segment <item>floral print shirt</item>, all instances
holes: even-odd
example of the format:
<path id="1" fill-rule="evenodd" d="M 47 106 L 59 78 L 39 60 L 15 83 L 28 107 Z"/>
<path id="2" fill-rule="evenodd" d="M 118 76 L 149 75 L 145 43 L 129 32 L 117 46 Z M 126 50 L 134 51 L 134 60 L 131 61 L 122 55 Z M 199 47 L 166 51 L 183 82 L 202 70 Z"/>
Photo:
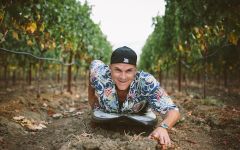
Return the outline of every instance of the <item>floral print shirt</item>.
<path id="1" fill-rule="evenodd" d="M 130 85 L 130 88 L 126 99 L 123 103 L 121 108 L 119 102 L 114 82 L 111 77 L 110 67 L 99 60 L 93 60 L 90 66 L 90 83 L 93 88 L 95 88 L 95 93 L 98 98 L 99 102 L 99 106 L 96 106 L 95 109 L 99 109 L 106 112 L 119 113 L 137 113 L 143 109 L 148 103 L 152 109 L 162 114 L 166 114 L 166 112 L 172 109 L 178 110 L 177 106 L 173 103 L 171 99 L 160 85 L 158 81 L 150 74 L 142 71 L 137 71 L 135 78 Z"/>

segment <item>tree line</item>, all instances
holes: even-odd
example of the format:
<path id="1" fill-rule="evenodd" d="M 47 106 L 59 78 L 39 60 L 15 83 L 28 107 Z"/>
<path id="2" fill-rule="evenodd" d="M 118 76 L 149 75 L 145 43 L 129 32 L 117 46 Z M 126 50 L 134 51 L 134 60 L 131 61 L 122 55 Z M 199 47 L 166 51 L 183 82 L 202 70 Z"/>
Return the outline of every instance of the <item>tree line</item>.
<path id="1" fill-rule="evenodd" d="M 15 0 L 11 1 L 5 0 L 0 1 L 0 48 L 16 51 L 27 52 L 35 56 L 51 58 L 56 59 L 69 64 L 73 63 L 78 65 L 68 65 L 66 70 L 67 78 L 67 90 L 71 93 L 72 71 L 77 72 L 80 70 L 84 73 L 88 68 L 89 64 L 93 59 L 100 58 L 105 62 L 107 62 L 112 50 L 112 45 L 108 42 L 106 37 L 102 32 L 98 24 L 94 23 L 90 17 L 91 13 L 91 7 L 87 2 L 83 3 L 75 0 Z M 61 65 L 51 65 L 42 60 L 30 59 L 23 55 L 10 54 L 2 51 L 0 51 L 0 61 L 1 67 L 0 74 L 1 79 L 7 83 L 11 76 L 18 79 L 27 78 L 29 84 L 31 84 L 33 74 L 40 78 L 46 71 L 55 72 L 55 76 L 59 79 L 61 69 Z"/>
<path id="2" fill-rule="evenodd" d="M 178 90 L 181 91 L 182 85 L 182 80 L 187 78 L 191 80 L 197 80 L 200 84 L 200 79 L 202 79 L 204 94 L 204 98 L 206 95 L 206 85 L 207 79 L 213 81 L 213 84 L 220 84 L 220 81 L 226 87 L 228 87 L 230 82 L 240 83 L 240 5 L 240 1 L 236 0 L 185 0 L 165 0 L 166 3 L 165 16 L 157 16 L 153 18 L 154 31 L 148 38 L 143 48 L 139 64 L 140 68 L 159 75 L 159 80 L 162 80 L 163 73 L 167 79 L 171 74 L 173 78 L 177 78 L 178 84 Z"/>

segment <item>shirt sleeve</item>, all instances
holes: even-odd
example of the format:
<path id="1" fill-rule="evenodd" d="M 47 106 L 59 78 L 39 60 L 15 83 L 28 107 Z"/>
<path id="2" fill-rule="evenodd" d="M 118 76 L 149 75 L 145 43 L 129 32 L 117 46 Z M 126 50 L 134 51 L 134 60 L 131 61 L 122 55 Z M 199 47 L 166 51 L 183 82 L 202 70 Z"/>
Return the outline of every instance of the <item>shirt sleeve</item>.
<path id="1" fill-rule="evenodd" d="M 147 98 L 149 102 L 152 109 L 162 114 L 166 114 L 169 110 L 178 110 L 177 106 L 175 105 L 170 97 L 165 91 L 161 86 L 160 88 L 160 84 L 152 75 L 148 74 L 145 74 L 143 80 L 142 90 L 142 94 L 144 94 Z"/>
<path id="2" fill-rule="evenodd" d="M 102 61 L 98 60 L 95 60 L 91 62 L 90 67 L 90 85 L 98 91 L 102 91 L 104 90 L 103 83 L 105 79 L 104 76 L 105 75 L 107 71 L 106 66 Z"/>

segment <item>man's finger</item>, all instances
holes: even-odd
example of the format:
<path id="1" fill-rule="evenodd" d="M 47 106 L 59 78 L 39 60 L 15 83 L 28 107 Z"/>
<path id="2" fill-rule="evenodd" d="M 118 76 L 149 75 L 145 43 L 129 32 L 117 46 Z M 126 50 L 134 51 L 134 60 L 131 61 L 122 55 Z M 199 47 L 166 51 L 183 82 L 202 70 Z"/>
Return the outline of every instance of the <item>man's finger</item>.
<path id="1" fill-rule="evenodd" d="M 164 143 L 162 146 L 161 144 L 161 149 L 164 150 L 168 149 L 167 148 L 167 147 Z"/>
<path id="2" fill-rule="evenodd" d="M 165 143 L 167 146 L 171 146 L 171 141 L 169 137 L 167 137 L 169 136 L 165 137 Z"/>
<path id="3" fill-rule="evenodd" d="M 160 136 L 159 139 L 160 144 L 166 144 L 165 141 L 164 137 L 162 136 Z"/>
<path id="4" fill-rule="evenodd" d="M 152 134 L 147 137 L 150 139 L 154 139 L 154 136 Z"/>
<path id="5" fill-rule="evenodd" d="M 156 140 L 158 140 L 159 139 L 157 133 L 153 133 L 149 135 L 149 138 Z"/>

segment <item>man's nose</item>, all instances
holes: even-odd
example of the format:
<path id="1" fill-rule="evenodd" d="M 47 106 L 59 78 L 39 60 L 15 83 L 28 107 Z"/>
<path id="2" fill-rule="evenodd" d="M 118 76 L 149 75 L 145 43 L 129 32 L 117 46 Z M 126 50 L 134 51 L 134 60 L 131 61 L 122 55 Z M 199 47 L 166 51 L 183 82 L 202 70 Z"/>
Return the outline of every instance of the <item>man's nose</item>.
<path id="1" fill-rule="evenodd" d="M 126 73 L 124 72 L 122 72 L 120 76 L 121 79 L 124 80 L 126 79 Z"/>

